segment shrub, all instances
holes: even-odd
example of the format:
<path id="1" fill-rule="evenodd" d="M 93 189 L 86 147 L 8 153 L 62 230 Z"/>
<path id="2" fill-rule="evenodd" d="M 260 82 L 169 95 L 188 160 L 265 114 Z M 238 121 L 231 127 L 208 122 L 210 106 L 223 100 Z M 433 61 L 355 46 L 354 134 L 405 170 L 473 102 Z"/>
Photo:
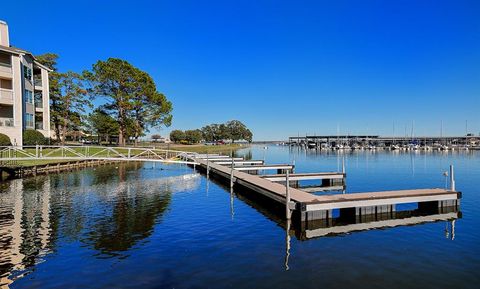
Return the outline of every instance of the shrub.
<path id="1" fill-rule="evenodd" d="M 38 131 L 34 130 L 25 130 L 23 133 L 23 145 L 43 145 L 47 144 L 47 140 L 43 135 L 43 134 Z"/>
<path id="2" fill-rule="evenodd" d="M 0 133 L 0 146 L 11 146 L 11 142 L 10 139 L 7 135 Z"/>

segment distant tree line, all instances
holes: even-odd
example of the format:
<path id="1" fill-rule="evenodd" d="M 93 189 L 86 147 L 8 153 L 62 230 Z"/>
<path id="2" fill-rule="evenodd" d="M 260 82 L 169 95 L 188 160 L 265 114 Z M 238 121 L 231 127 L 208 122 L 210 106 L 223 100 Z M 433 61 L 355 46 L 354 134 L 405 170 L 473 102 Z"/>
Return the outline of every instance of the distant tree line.
<path id="1" fill-rule="evenodd" d="M 233 143 L 238 140 L 244 140 L 248 142 L 252 141 L 253 133 L 240 121 L 236 120 L 232 120 L 222 124 L 212 124 L 205 126 L 200 129 L 181 131 L 183 130 L 173 130 L 170 134 L 170 140 L 177 143 L 186 143 L 193 144 L 201 142 L 202 140 L 206 142 L 216 142 L 225 140 L 229 140 Z"/>
<path id="2" fill-rule="evenodd" d="M 153 79 L 149 74 L 135 67 L 126 61 L 115 58 L 110 58 L 104 61 L 99 60 L 93 65 L 91 70 L 78 73 L 70 71 L 62 73 L 58 71 L 57 66 L 58 54 L 48 53 L 35 57 L 40 62 L 51 70 L 49 75 L 50 91 L 50 110 L 52 126 L 55 132 L 56 141 L 63 143 L 69 138 L 76 138 L 87 135 L 97 137 L 98 141 L 115 142 L 122 146 L 129 142 L 137 144 L 140 137 L 153 128 L 163 126 L 170 126 L 172 119 L 172 105 L 165 95 L 159 92 Z M 104 103 L 94 108 L 94 103 Z"/>

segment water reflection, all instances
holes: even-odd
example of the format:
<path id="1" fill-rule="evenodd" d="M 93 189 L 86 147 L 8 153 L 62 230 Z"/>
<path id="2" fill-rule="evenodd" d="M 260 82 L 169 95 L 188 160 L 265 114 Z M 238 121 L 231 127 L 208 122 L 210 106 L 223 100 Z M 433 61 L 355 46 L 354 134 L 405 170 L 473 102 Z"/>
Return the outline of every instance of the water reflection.
<path id="1" fill-rule="evenodd" d="M 157 223 L 162 221 L 162 217 L 169 208 L 173 193 L 197 190 L 200 184 L 200 176 L 194 173 L 179 175 L 172 173 L 159 177 L 145 177 L 138 164 L 99 167 L 77 172 L 23 179 L 12 180 L 0 188 L 0 288 L 8 288 L 11 283 L 36 269 L 35 265 L 42 262 L 61 245 L 79 241 L 92 250 L 92 254 L 100 258 L 117 257 L 123 258 L 128 257 L 127 251 L 149 237 L 152 233 Z"/>
<path id="2" fill-rule="evenodd" d="M 7 286 L 12 283 L 14 279 L 22 276 L 21 271 L 33 266 L 44 256 L 52 251 L 54 240 L 50 234 L 50 231 L 53 226 L 50 213 L 50 183 L 31 180 L 27 181 L 13 180 L 10 184 L 8 188 L 2 190 L 0 194 L 0 286 Z M 15 277 L 10 279 L 10 274 L 15 271 L 19 271 Z M 28 194 L 21 193 L 29 188 L 32 192 Z"/>
<path id="3" fill-rule="evenodd" d="M 436 222 L 445 222 L 445 237 L 453 241 L 455 238 L 455 221 L 462 217 L 462 213 L 458 210 L 458 207 L 444 207 L 438 210 L 423 209 L 415 209 L 392 212 L 385 214 L 376 214 L 361 216 L 355 216 L 347 218 L 343 217 L 339 217 L 325 220 L 317 220 L 305 222 L 301 222 L 297 220 L 285 220 L 284 215 L 284 206 L 273 204 L 268 200 L 262 198 L 248 190 L 243 189 L 235 191 L 235 196 L 242 201 L 259 212 L 267 218 L 275 222 L 285 230 L 285 255 L 284 262 L 285 270 L 290 270 L 289 262 L 292 257 L 291 248 L 291 237 L 295 236 L 298 241 L 306 241 L 322 237 L 335 237 L 363 231 L 371 230 L 392 228 L 402 226 L 413 226 Z"/>
<path id="4" fill-rule="evenodd" d="M 454 236 L 455 227 L 451 224 L 457 219 L 461 218 L 462 214 L 458 211 L 456 207 L 447 207 L 440 213 L 427 212 L 419 209 L 394 212 L 390 214 L 374 214 L 361 217 L 357 217 L 350 220 L 343 220 L 340 218 L 335 218 L 332 220 L 321 220 L 306 222 L 302 222 L 292 231 L 299 240 L 306 240 L 321 237 L 329 237 L 348 234 L 367 230 L 391 228 L 401 226 L 409 226 L 423 224 L 433 222 L 446 222 L 448 235 Z M 448 227 L 449 224 L 452 226 Z"/>

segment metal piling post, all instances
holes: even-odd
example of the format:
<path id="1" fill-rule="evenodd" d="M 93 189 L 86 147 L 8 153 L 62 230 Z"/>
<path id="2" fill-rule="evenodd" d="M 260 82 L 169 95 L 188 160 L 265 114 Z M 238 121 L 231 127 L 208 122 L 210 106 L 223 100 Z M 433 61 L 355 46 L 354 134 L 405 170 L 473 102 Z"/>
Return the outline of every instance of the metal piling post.
<path id="1" fill-rule="evenodd" d="M 291 219 L 291 212 L 289 207 L 290 203 L 290 195 L 289 186 L 290 188 L 289 177 L 290 171 L 288 170 L 286 170 L 286 219 L 289 220 Z"/>
<path id="2" fill-rule="evenodd" d="M 455 186 L 454 169 L 453 165 L 450 165 L 450 189 L 451 191 L 455 191 L 456 190 Z"/>

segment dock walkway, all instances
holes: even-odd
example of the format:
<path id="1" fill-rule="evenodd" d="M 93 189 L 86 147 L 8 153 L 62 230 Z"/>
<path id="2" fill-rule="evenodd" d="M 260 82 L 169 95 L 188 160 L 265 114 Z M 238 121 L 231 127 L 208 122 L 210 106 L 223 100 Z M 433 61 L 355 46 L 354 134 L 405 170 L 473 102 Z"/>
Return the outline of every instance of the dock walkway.
<path id="1" fill-rule="evenodd" d="M 297 188 L 290 187 L 278 182 L 286 182 L 287 178 L 292 181 L 319 179 L 342 179 L 346 176 L 344 172 L 305 173 L 297 174 L 293 173 L 294 165 L 259 165 L 255 164 L 249 165 L 243 164 L 234 168 L 211 161 L 209 157 L 196 158 L 194 154 L 187 154 L 185 157 L 201 166 L 204 170 L 230 180 L 232 185 L 236 184 L 245 187 L 266 197 L 287 206 L 288 210 L 292 210 L 302 221 L 332 218 L 332 211 L 338 209 L 341 215 L 351 215 L 355 216 L 393 212 L 397 204 L 412 203 L 419 203 L 419 207 L 423 207 L 441 211 L 443 207 L 459 206 L 459 201 L 462 194 L 454 189 L 453 168 L 451 168 L 452 187 L 450 190 L 436 188 L 357 193 L 326 195 L 315 195 Z M 269 169 L 278 169 L 278 175 L 259 175 L 247 173 Z M 215 156 L 226 161 L 235 162 L 238 158 L 233 159 L 226 156 Z M 286 170 L 292 173 L 288 176 Z"/>

